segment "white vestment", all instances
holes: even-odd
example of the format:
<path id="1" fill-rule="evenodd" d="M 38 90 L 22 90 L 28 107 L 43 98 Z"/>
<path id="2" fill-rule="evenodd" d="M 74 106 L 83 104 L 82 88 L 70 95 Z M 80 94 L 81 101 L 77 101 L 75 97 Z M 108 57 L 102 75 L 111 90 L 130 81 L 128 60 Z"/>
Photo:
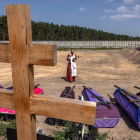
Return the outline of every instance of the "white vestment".
<path id="1" fill-rule="evenodd" d="M 71 58 L 70 56 L 71 66 L 71 75 L 72 77 L 77 75 L 77 73 L 76 62 L 73 62 L 74 57 L 75 59 L 75 54 L 71 55 L 71 52 L 70 54 Z"/>

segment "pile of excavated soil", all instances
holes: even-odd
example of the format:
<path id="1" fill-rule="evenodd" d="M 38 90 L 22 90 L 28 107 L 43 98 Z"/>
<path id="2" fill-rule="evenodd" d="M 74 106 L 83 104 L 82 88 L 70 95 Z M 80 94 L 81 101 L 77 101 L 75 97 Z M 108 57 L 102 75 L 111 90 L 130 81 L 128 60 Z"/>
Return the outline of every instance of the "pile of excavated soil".
<path id="1" fill-rule="evenodd" d="M 125 49 L 120 50 L 120 54 L 121 54 L 125 57 L 129 58 L 129 56 L 135 51 L 131 49 L 123 48 Z"/>
<path id="2" fill-rule="evenodd" d="M 124 48 L 125 49 L 122 49 L 120 53 L 130 61 L 131 61 L 135 64 L 140 64 L 140 52 L 138 51 L 137 50 Z"/>

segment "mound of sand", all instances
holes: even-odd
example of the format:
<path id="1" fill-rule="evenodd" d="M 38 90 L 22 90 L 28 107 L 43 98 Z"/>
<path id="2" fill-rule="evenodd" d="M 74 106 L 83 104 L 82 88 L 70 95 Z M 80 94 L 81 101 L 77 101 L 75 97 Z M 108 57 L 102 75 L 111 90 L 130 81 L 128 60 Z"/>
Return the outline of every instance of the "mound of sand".
<path id="1" fill-rule="evenodd" d="M 130 55 L 129 60 L 131 61 L 135 61 L 136 56 L 140 53 L 138 52 L 140 51 L 134 50 L 132 54 Z"/>
<path id="2" fill-rule="evenodd" d="M 134 56 L 132 60 L 135 64 L 140 64 L 140 52 L 136 55 L 135 54 L 135 58 Z"/>
<path id="3" fill-rule="evenodd" d="M 122 49 L 120 53 L 125 57 L 129 59 L 128 60 L 133 62 L 135 64 L 140 64 L 140 52 L 134 49 L 129 49 L 126 48 Z"/>
<path id="4" fill-rule="evenodd" d="M 122 49 L 120 53 L 125 57 L 128 58 L 130 58 L 135 51 L 136 50 L 130 49 L 125 48 L 123 49 Z"/>

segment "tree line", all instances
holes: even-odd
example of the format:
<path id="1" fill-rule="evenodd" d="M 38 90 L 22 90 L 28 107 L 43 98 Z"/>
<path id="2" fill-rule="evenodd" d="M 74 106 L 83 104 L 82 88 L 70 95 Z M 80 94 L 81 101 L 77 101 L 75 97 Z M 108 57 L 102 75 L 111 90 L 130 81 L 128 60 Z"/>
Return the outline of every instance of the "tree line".
<path id="1" fill-rule="evenodd" d="M 103 40 L 140 40 L 140 37 L 134 37 L 126 35 L 123 35 L 111 33 L 105 32 L 100 30 L 92 29 L 84 27 L 80 27 L 75 25 L 71 26 L 60 25 L 51 23 L 42 22 L 38 22 L 32 21 L 32 33 L 33 39 L 34 41 L 39 40 L 48 40 L 65 41 L 86 41 Z M 8 34 L 7 21 L 7 16 L 2 15 L 1 17 L 0 15 L 0 40 L 9 40 Z"/>

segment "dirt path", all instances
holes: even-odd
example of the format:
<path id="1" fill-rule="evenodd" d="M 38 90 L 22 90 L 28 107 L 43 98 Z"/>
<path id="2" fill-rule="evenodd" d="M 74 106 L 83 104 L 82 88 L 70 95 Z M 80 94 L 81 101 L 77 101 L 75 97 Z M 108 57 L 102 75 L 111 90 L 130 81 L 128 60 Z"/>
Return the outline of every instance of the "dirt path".
<path id="1" fill-rule="evenodd" d="M 63 51 L 58 51 L 58 62 L 57 66 L 53 67 L 35 66 L 35 83 L 38 84 L 39 82 L 41 88 L 44 89 L 44 95 L 52 94 L 51 95 L 59 96 L 66 86 L 71 86 L 76 85 L 75 91 L 77 99 L 79 94 L 80 95 L 83 89 L 82 86 L 84 85 L 88 87 L 92 87 L 94 89 L 106 98 L 110 100 L 109 95 L 113 98 L 113 94 L 115 90 L 113 85 L 116 84 L 121 87 L 125 88 L 134 93 L 138 93 L 138 90 L 133 88 L 134 85 L 139 86 L 140 69 L 138 64 L 135 64 L 130 61 L 128 55 L 124 56 L 125 52 L 124 50 L 104 50 L 100 51 L 84 50 L 78 50 L 75 52 L 78 56 L 82 56 L 78 59 L 77 63 L 78 75 L 75 83 L 70 83 L 65 81 L 65 77 L 67 64 L 66 57 L 69 52 Z M 102 133 L 110 131 L 109 134 L 108 140 L 127 140 L 130 138 L 140 140 L 140 133 L 136 127 L 133 123 L 119 106 L 117 106 L 122 118 L 119 123 L 115 128 L 99 128 L 98 130 Z M 10 64 L 0 63 L 0 85 L 7 87 L 12 85 L 12 78 Z M 53 126 L 50 126 L 44 123 L 46 117 L 41 116 L 37 116 L 37 128 L 43 129 L 48 136 L 50 134 L 50 130 L 54 128 Z"/>

